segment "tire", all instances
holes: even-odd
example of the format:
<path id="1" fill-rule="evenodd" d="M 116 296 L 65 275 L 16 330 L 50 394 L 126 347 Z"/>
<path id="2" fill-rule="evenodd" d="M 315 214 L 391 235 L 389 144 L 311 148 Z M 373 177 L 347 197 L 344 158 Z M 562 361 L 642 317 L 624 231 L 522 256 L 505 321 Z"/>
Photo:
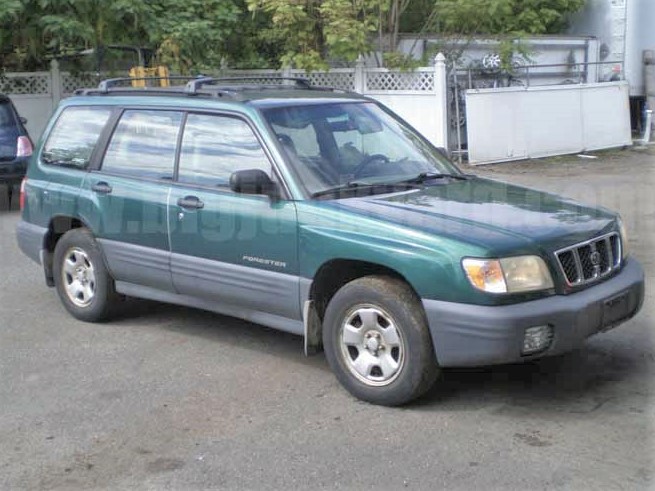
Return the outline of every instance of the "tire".
<path id="1" fill-rule="evenodd" d="M 88 322 L 100 322 L 108 320 L 115 305 L 119 298 L 115 291 L 114 281 L 106 267 L 102 252 L 90 231 L 84 227 L 68 231 L 60 238 L 55 247 L 53 265 L 54 279 L 57 292 L 65 308 L 77 319 Z"/>
<path id="2" fill-rule="evenodd" d="M 327 361 L 341 384 L 355 397 L 371 403 L 387 406 L 401 405 L 416 399 L 430 389 L 440 373 L 422 305 L 411 288 L 402 281 L 387 276 L 368 276 L 351 281 L 339 290 L 330 301 L 325 313 L 323 327 L 323 340 Z"/>

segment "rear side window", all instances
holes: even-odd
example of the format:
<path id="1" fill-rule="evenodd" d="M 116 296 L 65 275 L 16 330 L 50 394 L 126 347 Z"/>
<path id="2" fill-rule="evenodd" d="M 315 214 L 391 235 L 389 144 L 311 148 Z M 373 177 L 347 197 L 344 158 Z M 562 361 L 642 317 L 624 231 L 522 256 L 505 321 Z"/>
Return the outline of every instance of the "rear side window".
<path id="1" fill-rule="evenodd" d="M 190 114 L 187 119 L 182 142 L 178 175 L 178 181 L 184 183 L 215 187 L 227 187 L 232 173 L 239 170 L 252 169 L 260 169 L 271 175 L 272 167 L 257 138 L 248 124 L 244 121 L 233 117 L 209 115 Z"/>
<path id="2" fill-rule="evenodd" d="M 45 164 L 68 166 L 83 169 L 89 166 L 92 153 L 99 138 L 111 114 L 112 109 L 108 107 L 70 107 L 65 109 L 58 119 L 45 144 L 41 159 Z"/>
<path id="3" fill-rule="evenodd" d="M 151 179 L 173 179 L 176 146 L 183 113 L 171 111 L 126 110 L 122 115 L 107 148 L 102 165 L 102 171 L 114 174 L 119 174 Z"/>

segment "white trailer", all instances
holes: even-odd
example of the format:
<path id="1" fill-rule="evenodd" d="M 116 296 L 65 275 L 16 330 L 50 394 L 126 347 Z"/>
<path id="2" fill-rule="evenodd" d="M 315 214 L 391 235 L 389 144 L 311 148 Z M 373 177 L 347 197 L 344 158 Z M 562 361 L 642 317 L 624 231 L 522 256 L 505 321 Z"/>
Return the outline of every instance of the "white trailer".
<path id="1" fill-rule="evenodd" d="M 599 40 L 599 60 L 623 61 L 622 71 L 625 78 L 629 83 L 631 98 L 643 98 L 646 94 L 646 88 L 644 70 L 644 50 L 655 50 L 655 0 L 587 0 L 585 7 L 579 12 L 572 16 L 569 34 L 584 36 L 592 36 Z M 616 71 L 617 67 L 608 66 L 602 69 Z"/>

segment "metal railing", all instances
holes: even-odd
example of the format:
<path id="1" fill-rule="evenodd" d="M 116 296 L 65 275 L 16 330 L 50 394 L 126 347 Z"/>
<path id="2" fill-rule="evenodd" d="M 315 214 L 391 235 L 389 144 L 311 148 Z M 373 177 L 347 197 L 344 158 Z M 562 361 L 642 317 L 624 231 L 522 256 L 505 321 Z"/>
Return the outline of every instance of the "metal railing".
<path id="1" fill-rule="evenodd" d="M 603 61 L 601 62 L 589 62 L 533 65 L 528 64 L 524 65 L 518 64 L 514 65 L 509 69 L 490 69 L 474 67 L 455 69 L 459 76 L 464 74 L 468 83 L 468 89 L 481 88 L 495 88 L 513 86 L 522 86 L 527 87 L 534 86 L 597 83 L 607 81 L 619 81 L 624 79 L 624 61 Z M 601 80 L 600 70 L 591 71 L 589 67 L 600 67 L 609 65 L 614 67 L 608 80 Z M 534 80 L 539 78 L 544 79 L 565 78 L 559 82 L 539 84 L 533 84 Z M 476 86 L 475 82 L 480 80 L 498 82 L 492 87 Z M 592 73 L 594 80 L 590 81 L 590 73 Z M 552 71 L 559 68 L 563 70 Z"/>

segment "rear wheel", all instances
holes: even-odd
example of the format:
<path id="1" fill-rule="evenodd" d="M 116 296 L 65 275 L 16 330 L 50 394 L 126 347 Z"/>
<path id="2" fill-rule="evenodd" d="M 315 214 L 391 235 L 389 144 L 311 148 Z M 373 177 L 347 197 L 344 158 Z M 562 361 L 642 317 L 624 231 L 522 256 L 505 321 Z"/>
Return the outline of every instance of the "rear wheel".
<path id="1" fill-rule="evenodd" d="M 57 242 L 54 253 L 54 276 L 56 289 L 62 302 L 68 311 L 75 317 L 83 321 L 94 322 L 104 321 L 108 318 L 118 298 L 114 287 L 114 283 L 105 265 L 101 250 L 90 231 L 84 228 L 69 230 Z"/>
<path id="2" fill-rule="evenodd" d="M 393 406 L 406 403 L 420 396 L 432 386 L 438 375 L 439 371 L 422 305 L 412 290 L 403 282 L 392 277 L 372 276 L 355 280 L 342 287 L 330 301 L 325 314 L 323 329 L 323 341 L 328 362 L 343 386 L 356 397 L 377 404 Z"/>

